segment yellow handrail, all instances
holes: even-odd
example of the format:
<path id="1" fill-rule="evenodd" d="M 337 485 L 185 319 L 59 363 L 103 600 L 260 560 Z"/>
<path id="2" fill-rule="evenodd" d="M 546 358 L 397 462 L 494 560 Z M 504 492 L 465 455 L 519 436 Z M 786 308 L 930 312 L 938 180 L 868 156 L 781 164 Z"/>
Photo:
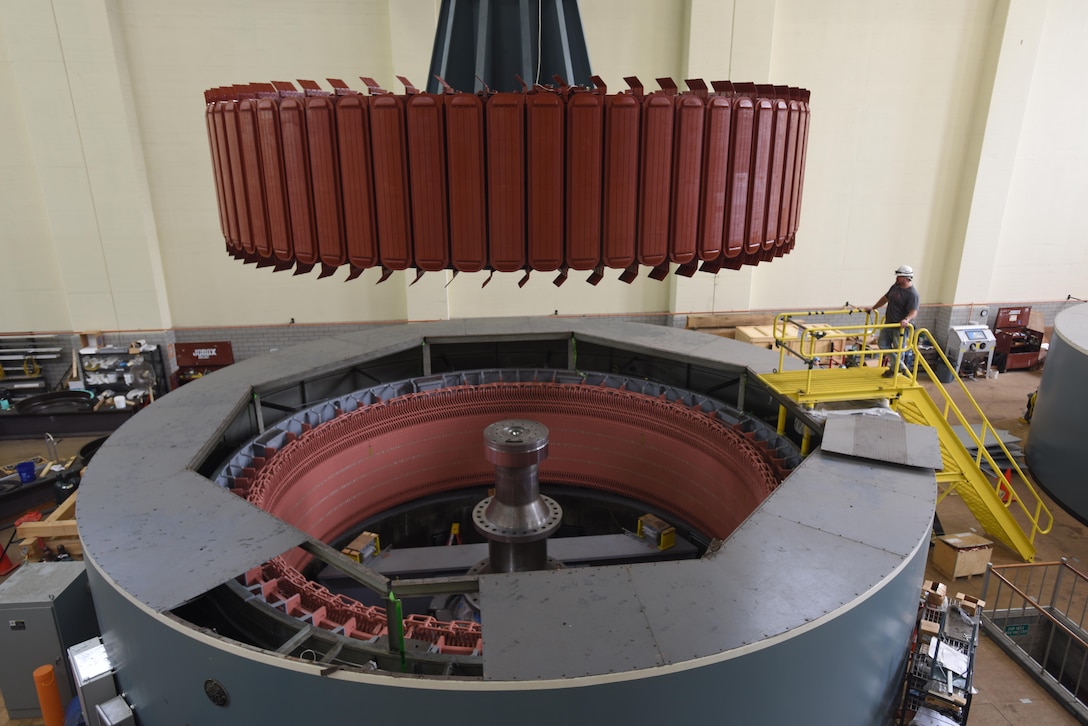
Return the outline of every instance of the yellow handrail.
<path id="1" fill-rule="evenodd" d="M 1032 525 L 1032 530 L 1028 536 L 1029 541 L 1034 542 L 1035 534 L 1048 534 L 1053 526 L 1053 516 L 1026 475 L 1019 466 L 960 377 L 955 374 L 954 379 L 979 418 L 979 434 L 975 434 L 975 424 L 970 424 L 953 400 L 928 363 L 921 355 L 915 355 L 916 365 L 920 364 L 945 400 L 943 415 L 946 421 L 952 421 L 948 413 L 954 414 L 955 420 L 966 430 L 977 447 L 976 465 L 981 471 L 981 462 L 985 461 L 996 475 L 994 491 L 1007 509 L 1015 502 Z M 1018 496 L 1012 482 L 1005 479 L 998 465 L 988 451 L 987 437 L 991 435 L 1011 466 L 1009 470 L 1015 470 L 1018 485 L 1022 484 L 1031 494 L 1035 504 L 1034 514 L 1026 507 L 1022 496 Z M 943 364 L 951 371 L 955 370 L 953 366 L 929 331 L 925 329 L 918 329 L 910 342 L 916 348 L 923 335 L 929 339 Z M 1007 497 L 1001 497 L 1001 488 L 1006 489 Z M 1045 526 L 1039 526 L 1045 514 Z"/>
<path id="2" fill-rule="evenodd" d="M 772 330 L 779 353 L 779 371 L 783 370 L 787 353 L 805 362 L 810 373 L 806 382 L 811 388 L 811 372 L 819 366 L 821 359 L 845 358 L 858 358 L 858 365 L 862 365 L 866 356 L 894 356 L 898 360 L 906 351 L 915 350 L 913 343 L 915 328 L 909 324 L 904 330 L 901 346 L 894 348 L 868 348 L 868 341 L 885 329 L 901 329 L 898 323 L 880 323 L 879 311 L 870 311 L 860 308 L 844 308 L 829 310 L 799 311 L 780 313 L 775 317 Z M 847 315 L 865 313 L 865 323 L 860 325 L 840 325 L 833 329 L 797 318 L 825 315 Z M 817 342 L 844 340 L 843 350 L 816 353 Z M 918 354 L 909 374 L 911 381 L 916 380 Z M 859 344 L 857 350 L 846 350 L 846 341 L 855 341 Z"/>
<path id="3" fill-rule="evenodd" d="M 821 359 L 861 357 L 877 355 L 898 358 L 908 350 L 914 352 L 914 362 L 905 377 L 908 385 L 916 384 L 919 367 L 927 374 L 944 400 L 942 415 L 947 423 L 956 422 L 964 427 L 977 447 L 975 465 L 981 472 L 982 462 L 986 462 L 995 474 L 994 493 L 1007 509 L 1015 502 L 1031 524 L 1031 532 L 1026 535 L 1033 544 L 1036 534 L 1047 534 L 1053 526 L 1053 516 L 1030 481 L 1019 466 L 959 376 L 953 376 L 981 423 L 974 425 L 969 422 L 918 349 L 919 342 L 924 338 L 929 340 L 942 363 L 955 374 L 955 368 L 929 330 L 907 326 L 899 348 L 867 348 L 867 341 L 884 329 L 901 327 L 896 323 L 881 323 L 878 312 L 849 307 L 840 309 L 780 313 L 775 317 L 773 331 L 780 358 L 778 371 L 782 371 L 787 353 L 804 361 L 808 370 L 804 391 L 813 390 L 812 379 Z M 1034 512 L 1029 511 L 1013 483 L 1004 478 L 999 467 L 987 449 L 987 441 L 991 434 L 1016 474 L 1016 484 L 1030 492 L 1034 501 Z M 827 315 L 847 315 L 865 312 L 865 324 L 841 326 L 831 329 L 797 318 Z M 835 351 L 816 353 L 816 341 L 857 340 L 858 349 Z M 1003 487 L 1007 496 L 1000 496 Z"/>

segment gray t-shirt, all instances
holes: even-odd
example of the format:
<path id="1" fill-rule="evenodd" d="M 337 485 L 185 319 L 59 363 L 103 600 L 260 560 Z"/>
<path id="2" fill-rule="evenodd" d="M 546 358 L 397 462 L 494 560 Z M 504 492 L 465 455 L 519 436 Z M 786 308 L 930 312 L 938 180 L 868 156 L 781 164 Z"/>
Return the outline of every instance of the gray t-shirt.
<path id="1" fill-rule="evenodd" d="M 886 323 L 896 323 L 901 321 L 911 312 L 918 309 L 920 302 L 920 297 L 918 291 L 913 285 L 907 288 L 901 288 L 897 285 L 893 284 L 886 294 L 887 304 Z"/>

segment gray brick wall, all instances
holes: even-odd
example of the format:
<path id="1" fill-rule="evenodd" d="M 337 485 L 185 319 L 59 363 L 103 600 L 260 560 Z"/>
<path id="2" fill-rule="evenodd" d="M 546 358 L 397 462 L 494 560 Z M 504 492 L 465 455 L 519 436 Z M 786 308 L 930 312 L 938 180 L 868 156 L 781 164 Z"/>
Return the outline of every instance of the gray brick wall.
<path id="1" fill-rule="evenodd" d="M 175 343 L 231 341 L 236 363 L 275 350 L 335 335 L 361 331 L 395 322 L 378 323 L 294 324 L 271 326 L 252 326 L 184 328 L 161 331 L 107 332 L 102 335 L 107 346 L 126 347 L 131 341 L 140 340 L 159 345 L 167 375 L 178 370 L 172 351 Z M 992 327 L 1000 307 L 1031 306 L 1032 310 L 1043 314 L 1044 326 L 1052 326 L 1055 316 L 1062 310 L 1081 303 L 1075 300 L 1056 301 L 1013 301 L 980 305 L 922 305 L 916 324 L 931 331 L 938 342 L 945 342 L 950 327 L 974 321 L 983 322 Z M 57 359 L 39 361 L 49 390 L 67 388 L 66 379 L 71 367 L 72 352 L 79 349 L 80 339 L 76 333 L 58 333 L 48 344 L 62 349 Z M 584 316 L 684 328 L 687 323 L 687 314 L 647 313 L 615 316 Z M 864 323 L 864 314 L 845 316 L 825 316 L 813 319 L 833 326 L 858 325 Z M 980 313 L 988 311 L 984 319 Z"/>
<path id="2" fill-rule="evenodd" d="M 389 323 L 359 324 L 294 324 L 273 326 L 186 328 L 173 330 L 174 343 L 186 343 L 227 341 L 231 343 L 235 362 L 263 355 L 275 350 L 332 336 L 371 329 Z M 172 361 L 173 369 L 176 370 L 176 361 Z"/>
<path id="3" fill-rule="evenodd" d="M 266 354 L 270 351 L 337 335 L 373 329 L 379 326 L 397 323 L 352 324 L 296 324 L 269 326 L 213 328 L 186 328 L 173 331 L 176 343 L 231 341 L 235 362 Z M 676 316 L 660 313 L 635 315 L 607 316 L 609 320 L 636 322 L 661 325 L 672 325 Z"/>

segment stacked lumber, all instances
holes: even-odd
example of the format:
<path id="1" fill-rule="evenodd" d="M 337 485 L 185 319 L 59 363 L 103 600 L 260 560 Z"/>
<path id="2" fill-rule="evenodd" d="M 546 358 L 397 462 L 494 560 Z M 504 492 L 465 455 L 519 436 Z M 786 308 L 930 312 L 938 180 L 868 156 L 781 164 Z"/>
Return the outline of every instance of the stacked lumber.
<path id="1" fill-rule="evenodd" d="M 688 315 L 686 329 L 699 331 L 729 338 L 735 338 L 737 327 L 773 325 L 775 315 L 771 313 L 750 313 L 721 313 Z"/>
<path id="2" fill-rule="evenodd" d="M 21 539 L 20 546 L 26 561 L 34 562 L 56 558 L 60 547 L 74 559 L 82 559 L 82 547 L 78 534 L 75 511 L 78 492 L 77 490 L 44 519 L 39 521 L 25 521 L 18 524 L 15 536 Z"/>

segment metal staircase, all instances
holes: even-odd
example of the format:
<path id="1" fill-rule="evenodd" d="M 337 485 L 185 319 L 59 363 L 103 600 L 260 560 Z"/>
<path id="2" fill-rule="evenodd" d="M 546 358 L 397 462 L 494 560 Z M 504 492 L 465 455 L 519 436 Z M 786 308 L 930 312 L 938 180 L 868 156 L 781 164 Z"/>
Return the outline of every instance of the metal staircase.
<path id="1" fill-rule="evenodd" d="M 1048 533 L 1053 525 L 1053 516 L 959 377 L 946 388 L 919 351 L 919 342 L 929 341 L 942 364 L 950 370 L 954 368 L 928 330 L 907 328 L 900 348 L 882 349 L 873 345 L 881 329 L 899 325 L 879 324 L 877 314 L 851 308 L 837 310 L 784 313 L 777 315 L 774 326 L 775 343 L 781 353 L 778 371 L 758 376 L 783 403 L 779 420 L 780 433 L 784 432 L 787 404 L 810 409 L 821 403 L 849 401 L 884 401 L 908 423 L 932 426 L 938 432 L 943 468 L 937 474 L 938 502 L 953 492 L 959 495 L 988 534 L 1018 554 L 1026 563 L 1035 559 L 1035 536 Z M 810 322 L 814 316 L 866 313 L 866 323 L 830 329 L 827 325 Z M 900 366 L 897 376 L 885 377 L 881 357 L 896 361 L 909 350 L 915 354 L 913 367 Z M 986 447 L 998 445 L 1010 464 L 1004 474 Z M 800 359 L 807 366 L 801 370 L 784 370 L 787 355 Z M 964 428 L 977 449 L 973 454 L 958 435 L 955 426 Z M 933 395 L 918 382 L 919 370 L 928 376 L 935 389 Z M 807 453 L 809 436 L 806 432 L 803 453 Z M 953 401 L 953 390 L 962 404 Z"/>

